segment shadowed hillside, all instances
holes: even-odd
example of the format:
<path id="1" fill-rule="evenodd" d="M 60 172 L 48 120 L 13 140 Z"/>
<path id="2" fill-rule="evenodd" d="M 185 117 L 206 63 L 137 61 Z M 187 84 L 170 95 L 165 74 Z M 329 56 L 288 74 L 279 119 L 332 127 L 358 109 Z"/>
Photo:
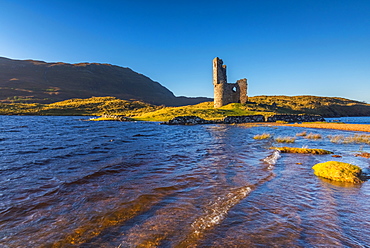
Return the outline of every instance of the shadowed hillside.
<path id="1" fill-rule="evenodd" d="M 42 61 L 24 60 L 14 60 L 0 57 L 0 101 L 5 102 L 9 102 L 50 103 L 75 98 L 88 98 L 94 96 L 113 96 L 125 100 L 139 100 L 158 105 L 164 105 L 175 106 L 193 104 L 211 100 L 207 98 L 197 98 L 177 97 L 169 90 L 157 82 L 152 81 L 151 79 L 130 69 L 108 64 L 88 63 L 71 64 L 65 63 L 47 63 Z"/>

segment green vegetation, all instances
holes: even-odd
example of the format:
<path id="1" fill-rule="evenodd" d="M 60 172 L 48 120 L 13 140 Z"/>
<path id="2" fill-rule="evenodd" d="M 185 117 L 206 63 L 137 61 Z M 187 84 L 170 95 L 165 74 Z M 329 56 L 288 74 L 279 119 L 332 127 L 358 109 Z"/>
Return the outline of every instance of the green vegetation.
<path id="1" fill-rule="evenodd" d="M 272 137 L 272 135 L 267 133 L 262 133 L 264 134 L 256 135 L 252 138 L 260 140 L 264 139 L 268 139 Z"/>
<path id="2" fill-rule="evenodd" d="M 295 141 L 295 137 L 277 137 L 276 139 L 275 137 L 275 142 L 282 143 L 294 143 Z"/>
<path id="3" fill-rule="evenodd" d="M 73 99 L 52 103 L 25 103 L 28 98 L 20 98 L 16 96 L 11 99 L 0 103 L 0 114 L 5 115 L 100 115 L 104 114 L 121 115 L 144 121 L 167 121 L 177 116 L 185 116 L 194 115 L 207 120 L 212 120 L 221 119 L 227 116 L 237 116 L 261 114 L 267 116 L 275 114 L 321 114 L 325 116 L 356 115 L 370 115 L 370 105 L 358 102 L 340 98 L 331 98 L 308 96 L 287 97 L 285 96 L 268 96 L 250 97 L 247 104 L 234 103 L 215 109 L 212 102 L 205 102 L 198 104 L 179 107 L 168 107 L 149 104 L 139 101 L 123 100 L 113 97 L 95 97 L 84 99 Z M 58 89 L 51 87 L 43 90 L 51 94 L 55 94 Z M 362 109 L 360 112 L 356 110 L 360 104 Z"/>
<path id="4" fill-rule="evenodd" d="M 361 183 L 362 181 L 360 178 L 361 172 L 362 172 L 360 167 L 347 163 L 340 162 L 334 161 L 328 161 L 328 162 L 316 164 L 316 165 L 311 168 L 314 170 L 314 175 L 318 176 L 337 181 L 355 183 Z"/>
<path id="5" fill-rule="evenodd" d="M 304 148 L 286 147 L 273 147 L 269 149 L 274 149 L 278 150 L 282 153 L 293 153 L 310 154 L 315 154 L 320 155 L 329 154 L 333 154 L 333 152 L 322 149 L 314 149 Z"/>
<path id="6" fill-rule="evenodd" d="M 93 97 L 86 99 L 72 99 L 49 104 L 44 104 L 34 103 L 30 104 L 20 103 L 0 103 L 0 114 L 5 115 L 77 115 L 98 116 L 105 114 L 117 115 L 121 114 L 129 117 L 156 110 L 163 107 L 148 104 L 138 101 L 127 101 L 118 99 L 114 97 Z"/>
<path id="7" fill-rule="evenodd" d="M 257 114 L 270 115 L 274 113 L 270 112 L 256 111 L 253 111 L 251 106 L 234 103 L 215 109 L 212 102 L 206 102 L 194 105 L 179 107 L 171 107 L 157 106 L 138 101 L 131 101 L 121 100 L 114 97 L 94 97 L 86 99 L 72 99 L 54 103 L 48 104 L 32 103 L 28 104 L 22 103 L 0 103 L 0 115 L 71 115 L 94 116 L 99 116 L 104 114 L 115 115 L 119 115 L 132 118 L 135 120 L 150 121 L 167 121 L 177 116 L 187 116 L 194 115 L 207 120 L 221 119 L 227 116 L 252 115 Z"/>
<path id="8" fill-rule="evenodd" d="M 139 120 L 150 121 L 167 121 L 177 116 L 197 116 L 203 119 L 210 120 L 214 120 L 221 119 L 227 116 L 257 115 L 255 114 L 270 115 L 274 112 L 267 112 L 262 109 L 256 110 L 252 110 L 253 108 L 247 104 L 243 105 L 238 103 L 229 104 L 220 108 L 213 108 L 213 102 L 205 102 L 200 104 L 178 107 L 165 107 L 156 111 L 143 114 L 139 116 L 135 116 L 135 119 Z"/>

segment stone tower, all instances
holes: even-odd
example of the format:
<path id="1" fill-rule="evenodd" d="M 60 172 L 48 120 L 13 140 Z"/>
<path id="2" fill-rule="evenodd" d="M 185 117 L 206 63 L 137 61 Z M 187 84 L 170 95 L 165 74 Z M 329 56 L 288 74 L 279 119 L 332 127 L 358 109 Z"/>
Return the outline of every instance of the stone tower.
<path id="1" fill-rule="evenodd" d="M 248 101 L 247 92 L 247 79 L 241 79 L 234 83 L 227 83 L 226 66 L 227 65 L 223 65 L 223 61 L 217 57 L 213 61 L 213 74 L 214 96 L 214 107 L 217 108 L 221 107 L 230 103 L 240 103 L 244 104 Z"/>

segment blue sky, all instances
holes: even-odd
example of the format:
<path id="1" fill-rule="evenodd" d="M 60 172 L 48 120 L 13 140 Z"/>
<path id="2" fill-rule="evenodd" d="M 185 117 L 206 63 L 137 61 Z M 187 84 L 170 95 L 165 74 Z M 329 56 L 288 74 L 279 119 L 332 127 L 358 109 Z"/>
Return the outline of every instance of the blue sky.
<path id="1" fill-rule="evenodd" d="M 212 75 L 212 59 L 217 56 L 221 58 L 228 67 L 228 81 L 233 82 L 242 78 L 248 78 L 250 96 L 261 95 L 302 95 L 335 96 L 370 102 L 370 0 L 271 0 L 217 1 L 199 0 L 195 1 L 137 0 L 106 1 L 90 0 L 0 0 L 0 56 L 16 59 L 32 59 L 50 62 L 65 62 L 69 63 L 88 62 L 108 63 L 130 68 L 149 77 L 165 86 L 179 96 L 213 96 Z"/>

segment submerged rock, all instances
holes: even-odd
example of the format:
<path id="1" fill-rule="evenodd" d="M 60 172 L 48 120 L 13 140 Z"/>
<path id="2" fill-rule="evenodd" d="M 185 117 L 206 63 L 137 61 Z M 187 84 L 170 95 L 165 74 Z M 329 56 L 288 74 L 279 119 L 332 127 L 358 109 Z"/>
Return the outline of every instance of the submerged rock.
<path id="1" fill-rule="evenodd" d="M 355 183 L 360 183 L 364 181 L 361 178 L 362 171 L 360 167 L 348 163 L 333 161 L 329 161 L 324 163 L 319 163 L 313 166 L 312 168 L 314 171 L 314 175 L 337 181 Z"/>
<path id="2" fill-rule="evenodd" d="M 269 149 L 275 149 L 281 152 L 282 153 L 293 153 L 310 154 L 322 155 L 327 154 L 333 154 L 333 152 L 322 149 L 313 149 L 305 148 L 287 147 L 273 147 Z"/>

